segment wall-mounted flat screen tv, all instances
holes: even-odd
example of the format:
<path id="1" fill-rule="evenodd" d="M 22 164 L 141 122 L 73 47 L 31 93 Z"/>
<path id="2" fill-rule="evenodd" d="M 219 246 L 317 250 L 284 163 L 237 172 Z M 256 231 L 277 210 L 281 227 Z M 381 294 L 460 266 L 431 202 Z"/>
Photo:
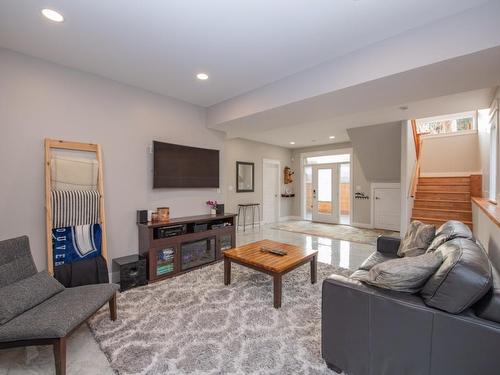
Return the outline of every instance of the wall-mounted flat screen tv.
<path id="1" fill-rule="evenodd" d="M 154 169 L 153 188 L 219 188 L 219 150 L 199 148 L 153 141 L 154 157 Z"/>

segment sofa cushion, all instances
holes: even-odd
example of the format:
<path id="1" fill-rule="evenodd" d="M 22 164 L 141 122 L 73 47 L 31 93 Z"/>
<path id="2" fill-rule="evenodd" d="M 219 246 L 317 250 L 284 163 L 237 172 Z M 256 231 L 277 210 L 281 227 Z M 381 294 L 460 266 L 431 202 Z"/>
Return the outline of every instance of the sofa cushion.
<path id="1" fill-rule="evenodd" d="M 494 268 L 492 268 L 492 288 L 475 304 L 473 308 L 477 316 L 484 319 L 500 323 L 500 272 Z"/>
<path id="2" fill-rule="evenodd" d="M 0 288 L 33 275 L 37 273 L 37 271 L 30 251 L 29 240 L 27 236 L 22 236 L 16 238 L 0 241 Z"/>
<path id="3" fill-rule="evenodd" d="M 426 252 L 431 252 L 436 250 L 440 246 L 446 242 L 453 239 L 457 238 L 474 239 L 473 233 L 469 227 L 463 223 L 459 221 L 454 220 L 450 220 L 442 225 L 436 232 L 434 238 L 428 248 Z"/>
<path id="4" fill-rule="evenodd" d="M 4 287 L 0 289 L 0 325 L 4 324 L 13 318 L 27 310 L 41 303 L 56 294 L 64 290 L 64 286 L 62 285 L 45 271 L 43 271 L 34 275 Z"/>
<path id="5" fill-rule="evenodd" d="M 456 314 L 461 312 L 472 305 L 487 293 L 491 287 L 492 281 L 491 265 L 486 253 L 482 247 L 475 242 L 468 239 L 460 238 L 456 238 L 446 242 L 439 247 L 434 253 L 442 255 L 443 262 L 441 266 L 432 277 L 428 280 L 421 293 L 424 300 L 427 305 L 452 313 Z"/>
<path id="6" fill-rule="evenodd" d="M 404 238 L 402 240 L 399 247 L 397 255 L 401 257 L 408 256 L 415 256 L 419 255 L 424 254 L 434 238 L 435 233 L 435 229 L 434 225 L 426 224 L 419 221 L 413 221 L 409 226 Z"/>
<path id="7" fill-rule="evenodd" d="M 373 253 L 361 264 L 361 266 L 357 269 L 360 270 L 369 271 L 372 267 L 380 263 L 397 258 L 393 255 L 388 255 L 377 251 Z"/>
<path id="8" fill-rule="evenodd" d="M 363 273 L 354 274 L 350 277 L 381 288 L 402 292 L 415 293 L 422 288 L 430 276 L 440 267 L 442 260 L 439 254 L 429 253 L 416 256 L 397 258 L 375 265 L 369 272 L 362 274 Z"/>
<path id="9" fill-rule="evenodd" d="M 108 301 L 119 288 L 117 284 L 95 284 L 71 288 L 67 288 L 45 301 L 31 309 L 16 317 L 0 327 L 0 342 L 32 339 L 55 338 L 64 337 L 76 327 L 91 316 L 102 306 Z"/>

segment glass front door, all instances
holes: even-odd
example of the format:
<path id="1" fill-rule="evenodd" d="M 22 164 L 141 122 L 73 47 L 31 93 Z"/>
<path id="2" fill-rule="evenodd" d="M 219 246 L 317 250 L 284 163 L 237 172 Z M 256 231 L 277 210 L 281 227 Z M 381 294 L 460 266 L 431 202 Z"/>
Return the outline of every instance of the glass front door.
<path id="1" fill-rule="evenodd" d="M 338 164 L 323 164 L 312 166 L 312 221 L 330 223 L 339 223 L 339 169 Z"/>

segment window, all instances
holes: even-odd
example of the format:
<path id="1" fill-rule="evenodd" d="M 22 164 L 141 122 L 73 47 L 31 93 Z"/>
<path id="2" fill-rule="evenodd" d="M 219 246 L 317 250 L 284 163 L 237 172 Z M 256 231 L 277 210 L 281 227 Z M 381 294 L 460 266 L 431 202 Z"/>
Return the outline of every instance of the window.
<path id="1" fill-rule="evenodd" d="M 468 113 L 464 113 L 417 120 L 417 130 L 418 134 L 427 135 L 447 134 L 473 130 L 476 128 L 475 121 L 476 116 L 475 112 L 470 112 Z"/>
<path id="2" fill-rule="evenodd" d="M 336 155 L 328 155 L 320 156 L 306 157 L 305 160 L 305 165 L 318 164 L 341 163 L 350 162 L 350 154 L 340 154 Z"/>

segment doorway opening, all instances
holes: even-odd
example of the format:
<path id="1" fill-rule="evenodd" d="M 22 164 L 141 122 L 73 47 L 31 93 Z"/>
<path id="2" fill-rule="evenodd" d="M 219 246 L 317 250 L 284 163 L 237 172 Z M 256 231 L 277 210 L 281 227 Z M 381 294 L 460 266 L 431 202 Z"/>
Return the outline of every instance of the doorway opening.
<path id="1" fill-rule="evenodd" d="M 302 155 L 303 170 L 302 201 L 303 217 L 307 220 L 311 220 L 315 222 L 319 222 L 339 224 L 351 224 L 351 218 L 352 197 L 351 174 L 351 150 L 338 150 L 336 151 Z"/>

